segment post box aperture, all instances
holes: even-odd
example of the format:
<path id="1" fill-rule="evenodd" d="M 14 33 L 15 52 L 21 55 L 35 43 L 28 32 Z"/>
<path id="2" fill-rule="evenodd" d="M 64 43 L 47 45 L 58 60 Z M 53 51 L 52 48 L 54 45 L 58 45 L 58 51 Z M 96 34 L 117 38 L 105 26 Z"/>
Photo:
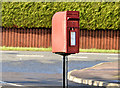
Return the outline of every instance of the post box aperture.
<path id="1" fill-rule="evenodd" d="M 55 53 L 69 53 L 67 54 L 78 53 L 79 51 L 79 11 L 65 11 L 63 12 L 59 12 L 55 13 L 52 19 L 52 52 Z"/>

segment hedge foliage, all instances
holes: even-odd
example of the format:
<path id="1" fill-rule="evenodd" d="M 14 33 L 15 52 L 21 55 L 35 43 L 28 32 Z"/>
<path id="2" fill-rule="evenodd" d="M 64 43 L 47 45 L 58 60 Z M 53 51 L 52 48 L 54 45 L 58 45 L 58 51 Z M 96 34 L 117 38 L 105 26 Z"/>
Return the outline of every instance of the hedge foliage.
<path id="1" fill-rule="evenodd" d="M 83 29 L 94 29 L 92 30 L 99 29 L 113 29 L 115 30 L 120 28 L 120 2 L 2 2 L 2 26 L 5 27 L 19 27 L 17 28 L 24 27 L 22 28 L 26 27 L 30 28 L 35 27 L 44 27 L 51 28 L 51 23 L 52 17 L 56 12 L 61 11 L 80 11 L 80 28 Z"/>

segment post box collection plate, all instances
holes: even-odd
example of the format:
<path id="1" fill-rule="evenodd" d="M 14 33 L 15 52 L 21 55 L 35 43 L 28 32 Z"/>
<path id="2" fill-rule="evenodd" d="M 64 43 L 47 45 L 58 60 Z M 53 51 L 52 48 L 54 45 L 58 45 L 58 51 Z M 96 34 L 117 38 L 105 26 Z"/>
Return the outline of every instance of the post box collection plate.
<path id="1" fill-rule="evenodd" d="M 76 44 L 76 32 L 72 32 L 70 33 L 71 35 L 71 46 L 75 46 Z"/>

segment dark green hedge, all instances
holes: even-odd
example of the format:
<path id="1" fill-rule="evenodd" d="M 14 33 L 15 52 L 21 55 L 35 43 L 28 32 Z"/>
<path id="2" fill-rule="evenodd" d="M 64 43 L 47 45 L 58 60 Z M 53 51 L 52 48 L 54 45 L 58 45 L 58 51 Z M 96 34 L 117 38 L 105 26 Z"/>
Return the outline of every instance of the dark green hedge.
<path id="1" fill-rule="evenodd" d="M 80 11 L 80 28 L 83 29 L 118 29 L 120 28 L 119 23 L 120 25 L 120 2 L 2 2 L 2 26 L 5 27 L 18 27 L 18 28 L 22 27 L 26 27 L 30 28 L 35 27 L 45 27 L 49 28 L 51 27 L 51 23 L 52 17 L 56 12 L 61 11 L 67 11 L 65 10 L 74 11 Z"/>

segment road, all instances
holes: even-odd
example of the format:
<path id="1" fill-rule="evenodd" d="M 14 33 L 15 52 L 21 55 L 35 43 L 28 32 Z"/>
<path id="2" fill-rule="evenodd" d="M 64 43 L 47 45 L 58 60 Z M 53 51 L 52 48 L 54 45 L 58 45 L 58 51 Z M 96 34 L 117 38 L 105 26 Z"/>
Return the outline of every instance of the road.
<path id="1" fill-rule="evenodd" d="M 2 66 L 1 75 L 2 73 L 2 78 L 0 82 L 3 84 L 1 85 L 23 86 L 62 86 L 62 56 L 54 54 L 50 52 L 42 52 L 24 51 L 0 51 L 1 55 L 0 55 L 2 59 L 0 62 L 0 63 Z M 118 54 L 113 54 L 95 53 L 79 53 L 77 54 L 76 54 L 68 56 L 69 60 L 69 71 L 76 69 L 82 69 L 93 66 L 99 63 L 105 62 L 114 61 L 118 60 Z M 74 83 L 73 82 L 69 82 L 69 86 L 86 86 L 86 85 Z"/>

